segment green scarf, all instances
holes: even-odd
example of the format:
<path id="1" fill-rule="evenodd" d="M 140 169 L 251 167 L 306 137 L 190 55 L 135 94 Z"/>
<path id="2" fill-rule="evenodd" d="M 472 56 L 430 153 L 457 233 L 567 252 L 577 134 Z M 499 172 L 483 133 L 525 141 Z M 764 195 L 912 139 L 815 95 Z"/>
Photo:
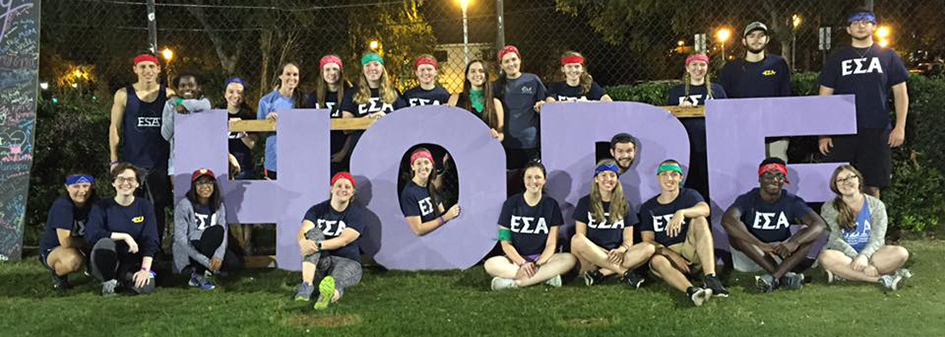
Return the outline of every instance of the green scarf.
<path id="1" fill-rule="evenodd" d="M 469 95 L 470 103 L 478 113 L 482 113 L 484 109 L 485 98 L 484 97 L 484 89 L 471 89 Z"/>

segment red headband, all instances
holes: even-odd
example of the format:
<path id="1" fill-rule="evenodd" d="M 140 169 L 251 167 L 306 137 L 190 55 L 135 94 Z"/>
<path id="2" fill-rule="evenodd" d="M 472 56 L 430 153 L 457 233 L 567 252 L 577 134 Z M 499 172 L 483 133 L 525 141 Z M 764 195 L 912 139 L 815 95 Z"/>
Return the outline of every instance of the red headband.
<path id="1" fill-rule="evenodd" d="M 522 57 L 521 56 L 518 49 L 513 45 L 508 45 L 498 51 L 498 58 L 499 62 L 501 62 L 504 56 L 509 53 L 514 53 L 520 57 Z"/>
<path id="2" fill-rule="evenodd" d="M 568 55 L 561 58 L 561 64 L 563 65 L 575 63 L 578 63 L 583 65 L 585 60 L 582 56 L 578 55 Z"/>
<path id="3" fill-rule="evenodd" d="M 427 150 L 423 150 L 415 152 L 411 155 L 410 162 L 411 167 L 417 159 L 421 158 L 425 158 L 431 161 L 431 163 L 433 162 L 433 158 L 431 153 Z"/>
<path id="4" fill-rule="evenodd" d="M 779 172 L 783 174 L 785 183 L 789 183 L 787 178 L 788 174 L 786 167 L 786 165 L 778 163 L 771 163 L 764 165 L 759 168 L 758 173 L 759 177 L 765 173 L 771 171 Z"/>
<path id="5" fill-rule="evenodd" d="M 326 64 L 333 63 L 337 64 L 340 68 L 343 68 L 343 64 L 341 59 L 337 55 L 329 54 L 331 55 L 326 55 L 321 58 L 320 61 L 319 65 L 319 69 L 322 69 Z"/>
<path id="6" fill-rule="evenodd" d="M 701 54 L 694 54 L 687 57 L 685 61 L 685 65 L 688 66 L 691 62 L 696 61 L 702 61 L 706 63 L 707 64 L 709 63 L 709 59 L 707 55 L 703 54 L 699 53 Z"/>
<path id="7" fill-rule="evenodd" d="M 356 188 L 356 184 L 355 180 L 351 174 L 347 172 L 338 172 L 331 178 L 330 185 L 333 186 L 340 179 L 345 179 L 349 181 L 351 183 L 352 187 Z"/>
<path id="8" fill-rule="evenodd" d="M 157 57 L 153 55 L 145 53 L 144 53 L 135 57 L 133 63 L 136 66 L 138 63 L 147 61 L 155 63 L 156 65 L 160 65 Z"/>
<path id="9" fill-rule="evenodd" d="M 414 63 L 414 67 L 417 68 L 421 65 L 426 64 L 431 65 L 435 68 L 438 69 L 438 64 L 436 59 L 430 55 L 422 55 L 418 57 L 417 57 Z"/>

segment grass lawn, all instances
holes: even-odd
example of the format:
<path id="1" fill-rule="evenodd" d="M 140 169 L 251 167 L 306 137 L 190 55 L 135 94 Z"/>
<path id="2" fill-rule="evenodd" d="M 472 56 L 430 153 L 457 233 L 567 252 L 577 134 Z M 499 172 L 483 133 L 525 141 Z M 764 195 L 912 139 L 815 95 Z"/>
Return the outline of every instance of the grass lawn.
<path id="1" fill-rule="evenodd" d="M 698 309 L 683 295 L 652 279 L 640 290 L 630 290 L 612 279 L 600 287 L 588 288 L 578 279 L 557 290 L 542 286 L 517 291 L 489 292 L 489 278 L 479 266 L 466 271 L 430 272 L 367 271 L 361 284 L 348 290 L 343 300 L 323 312 L 316 312 L 307 304 L 290 301 L 301 274 L 276 270 L 250 270 L 222 282 L 216 290 L 204 292 L 179 286 L 160 288 L 151 296 L 101 298 L 100 285 L 84 275 L 73 279 L 74 288 L 61 297 L 50 288 L 49 274 L 33 256 L 21 262 L 0 263 L 0 336 L 300 336 L 304 335 L 397 336 L 421 335 L 450 336 L 546 336 L 550 335 L 589 336 L 945 336 L 945 242 L 921 240 L 902 243 L 913 254 L 909 265 L 915 276 L 899 292 L 885 293 L 873 284 L 826 285 L 822 269 L 807 271 L 812 281 L 801 291 L 779 291 L 765 296 L 755 293 L 752 275 L 733 273 L 727 284 L 732 294 L 730 298 L 714 298 Z"/>

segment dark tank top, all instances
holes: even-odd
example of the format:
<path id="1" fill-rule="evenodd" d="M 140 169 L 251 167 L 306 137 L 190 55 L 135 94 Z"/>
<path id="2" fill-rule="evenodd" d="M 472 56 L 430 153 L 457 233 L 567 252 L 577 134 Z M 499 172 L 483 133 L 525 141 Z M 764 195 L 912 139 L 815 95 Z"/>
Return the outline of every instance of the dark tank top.
<path id="1" fill-rule="evenodd" d="M 156 100 L 149 102 L 145 102 L 139 99 L 133 85 L 126 86 L 127 98 L 124 114 L 122 133 L 122 161 L 128 162 L 142 168 L 166 168 L 169 156 L 169 144 L 161 135 L 162 112 L 167 99 L 165 86 L 161 83 Z"/>

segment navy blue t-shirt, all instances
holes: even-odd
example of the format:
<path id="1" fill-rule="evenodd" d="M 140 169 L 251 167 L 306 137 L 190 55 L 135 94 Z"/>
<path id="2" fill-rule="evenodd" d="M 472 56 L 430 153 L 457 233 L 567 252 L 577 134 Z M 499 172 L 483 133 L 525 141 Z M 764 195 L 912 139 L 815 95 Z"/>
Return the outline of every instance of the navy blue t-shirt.
<path id="1" fill-rule="evenodd" d="M 202 231 L 212 226 L 217 224 L 215 210 L 212 210 L 209 205 L 206 205 L 198 203 L 192 203 L 193 208 L 198 231 Z"/>
<path id="2" fill-rule="evenodd" d="M 547 88 L 547 97 L 551 97 L 560 102 L 569 101 L 577 101 L 580 99 L 596 101 L 599 101 L 605 94 L 604 90 L 596 82 L 592 82 L 589 92 L 585 93 L 581 85 L 571 87 L 566 81 L 550 83 Z"/>
<path id="3" fill-rule="evenodd" d="M 587 238 L 602 248 L 610 250 L 618 247 L 624 242 L 623 233 L 623 229 L 627 226 L 634 226 L 639 222 L 636 213 L 631 211 L 629 207 L 621 220 L 614 223 L 609 223 L 607 219 L 598 220 L 594 218 L 590 204 L 590 196 L 588 195 L 581 198 L 574 210 L 573 215 L 573 219 L 587 224 Z M 610 202 L 603 202 L 603 209 L 605 213 L 605 218 L 609 218 L 610 214 Z"/>
<path id="4" fill-rule="evenodd" d="M 435 209 L 439 206 L 433 204 L 427 187 L 421 187 L 411 180 L 406 183 L 406 184 L 400 196 L 400 201 L 402 212 L 405 217 L 416 216 L 421 216 L 421 223 L 427 222 L 436 218 L 436 213 Z"/>
<path id="5" fill-rule="evenodd" d="M 869 48 L 855 48 L 851 46 L 845 46 L 829 57 L 819 76 L 819 84 L 825 87 L 833 88 L 836 95 L 847 94 L 855 94 L 857 129 L 887 129 L 890 125 L 889 113 L 890 111 L 891 87 L 904 82 L 908 79 L 909 73 L 902 61 L 894 50 L 881 48 L 875 44 Z"/>
<path id="6" fill-rule="evenodd" d="M 76 208 L 74 204 L 67 194 L 56 199 L 51 206 L 48 212 L 44 233 L 40 240 L 40 252 L 43 253 L 60 245 L 57 229 L 71 230 L 70 237 L 84 237 L 88 216 L 93 205 L 98 202 L 98 199 L 89 199 L 82 208 Z"/>
<path id="7" fill-rule="evenodd" d="M 665 246 L 669 246 L 684 242 L 688 232 L 690 221 L 688 218 L 683 220 L 679 234 L 671 238 L 666 233 L 666 227 L 671 221 L 675 213 L 680 210 L 693 207 L 697 204 L 704 201 L 703 197 L 697 191 L 687 188 L 681 188 L 678 195 L 675 200 L 667 204 L 661 204 L 658 200 L 659 195 L 652 198 L 647 201 L 641 206 L 640 211 L 641 222 L 640 225 L 640 231 L 649 231 L 654 232 L 656 241 Z"/>
<path id="8" fill-rule="evenodd" d="M 326 240 L 339 237 L 346 228 L 353 229 L 363 236 L 365 227 L 364 215 L 364 211 L 360 205 L 351 201 L 344 211 L 340 212 L 331 207 L 329 199 L 311 207 L 304 215 L 304 219 L 312 222 L 324 235 Z M 361 263 L 361 256 L 359 247 L 360 241 L 360 235 L 357 239 L 345 246 L 334 250 L 328 251 L 330 255 L 347 258 Z"/>
<path id="9" fill-rule="evenodd" d="M 746 225 L 749 232 L 763 242 L 776 242 L 785 240 L 791 237 L 789 226 L 793 223 L 799 223 L 803 216 L 813 211 L 807 205 L 803 199 L 783 190 L 780 198 L 774 203 L 768 203 L 762 199 L 759 188 L 755 188 L 748 192 L 738 197 L 732 206 L 737 208 L 742 212 L 741 221 Z"/>
<path id="10" fill-rule="evenodd" d="M 249 136 L 245 133 L 241 132 L 228 132 L 228 150 L 237 160 L 242 171 L 240 175 L 245 177 L 254 175 L 254 167 L 252 151 L 243 141 L 243 138 Z M 248 120 L 252 120 L 256 119 L 256 114 L 247 108 L 241 110 L 235 114 L 228 114 L 230 119 Z M 248 176 L 242 172 L 249 172 Z"/>
<path id="11" fill-rule="evenodd" d="M 521 73 L 521 77 L 506 80 L 505 86 L 501 87 L 501 81 L 494 82 L 494 91 L 502 102 L 505 110 L 506 128 L 507 132 L 504 141 L 507 148 L 518 149 L 532 149 L 538 147 L 539 137 L 539 115 L 534 109 L 535 102 L 542 101 L 547 97 L 546 88 L 538 76 L 530 73 Z"/>
<path id="12" fill-rule="evenodd" d="M 785 60 L 780 56 L 766 53 L 764 58 L 757 62 L 749 62 L 742 58 L 726 63 L 720 74 L 720 81 L 729 98 L 779 97 L 792 95 L 791 80 L 791 71 Z"/>
<path id="13" fill-rule="evenodd" d="M 694 86 L 690 84 L 689 95 L 685 95 L 685 85 L 681 84 L 671 89 L 667 96 L 667 105 L 678 106 L 681 102 L 686 101 L 690 102 L 694 106 L 704 106 L 707 99 L 723 99 L 727 97 L 727 93 L 721 84 L 715 83 L 711 83 L 712 87 L 712 98 L 708 98 L 707 90 L 705 85 Z M 693 117 L 691 118 L 681 118 L 679 119 L 684 126 L 689 136 L 692 152 L 703 153 L 707 152 L 705 117 Z"/>
<path id="14" fill-rule="evenodd" d="M 108 238 L 115 232 L 130 234 L 139 247 L 139 255 L 153 257 L 160 245 L 154 208 L 150 201 L 137 196 L 129 206 L 121 206 L 113 199 L 107 199 L 93 206 L 87 222 L 85 236 L 87 242 L 94 245 L 99 239 Z M 122 241 L 116 241 L 118 254 L 128 254 L 128 246 Z"/>
<path id="15" fill-rule="evenodd" d="M 380 112 L 391 113 L 395 110 L 407 107 L 407 104 L 403 97 L 398 94 L 397 99 L 392 103 L 386 103 L 382 101 L 379 95 L 379 89 L 370 89 L 371 96 L 366 103 L 360 104 L 354 102 L 354 95 L 358 90 L 357 86 L 351 89 L 351 99 L 346 98 L 342 105 L 341 110 L 350 112 L 356 117 L 363 117 L 373 113 Z"/>
<path id="16" fill-rule="evenodd" d="M 161 128 L 163 116 L 163 109 L 167 99 L 165 86 L 161 83 L 156 99 L 151 102 L 141 101 L 132 84 L 126 87 L 127 98 L 124 113 L 121 138 L 122 144 L 122 161 L 131 163 L 141 168 L 166 168 L 170 152 L 169 144 L 161 134 Z"/>
<path id="17" fill-rule="evenodd" d="M 313 108 L 325 108 L 330 110 L 330 118 L 334 119 L 338 118 L 342 118 L 342 111 L 341 106 L 350 100 L 354 92 L 351 88 L 346 86 L 341 105 L 338 101 L 337 91 L 326 91 L 324 106 L 319 106 L 316 93 L 309 95 L 306 99 L 305 106 Z M 331 154 L 338 153 L 344 146 L 347 136 L 344 131 L 338 130 L 332 130 L 330 133 L 330 148 Z"/>
<path id="18" fill-rule="evenodd" d="M 448 101 L 450 97 L 450 93 L 444 88 L 438 85 L 430 90 L 425 90 L 419 86 L 409 89 L 403 93 L 403 97 L 408 103 L 410 107 L 430 105 L 445 105 Z"/>
<path id="19" fill-rule="evenodd" d="M 563 224 L 563 219 L 558 203 L 553 199 L 543 195 L 536 206 L 530 206 L 525 200 L 523 194 L 517 194 L 504 201 L 498 221 L 499 225 L 510 229 L 512 233 L 512 245 L 521 256 L 541 254 L 545 247 L 550 228 L 554 226 L 559 226 Z"/>

